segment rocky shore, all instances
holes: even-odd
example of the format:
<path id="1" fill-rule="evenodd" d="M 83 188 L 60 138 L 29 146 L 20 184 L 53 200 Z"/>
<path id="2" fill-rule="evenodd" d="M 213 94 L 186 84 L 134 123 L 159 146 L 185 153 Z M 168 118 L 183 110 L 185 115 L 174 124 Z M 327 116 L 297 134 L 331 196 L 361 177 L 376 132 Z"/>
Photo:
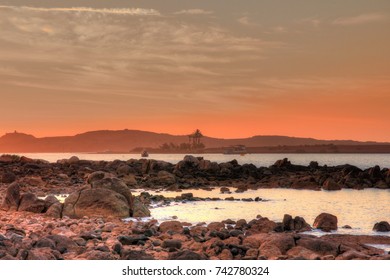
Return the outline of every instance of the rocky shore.
<path id="1" fill-rule="evenodd" d="M 291 164 L 287 159 L 280 160 L 270 167 L 258 167 L 248 164 L 241 166 L 235 161 L 220 164 L 188 155 L 177 164 L 145 159 L 109 162 L 79 160 L 77 156 L 54 163 L 3 154 L 0 158 L 0 216 L 0 259 L 100 259 L 104 260 L 119 259 L 235 259 L 240 260 L 265 259 L 390 259 L 390 254 L 366 244 L 390 244 L 390 236 L 358 236 L 330 234 L 318 237 L 307 234 L 313 227 L 325 231 L 337 229 L 337 217 L 327 213 L 319 215 L 312 226 L 306 223 L 303 217 L 292 217 L 286 214 L 280 224 L 260 216 L 250 221 L 242 220 L 217 221 L 209 224 L 190 224 L 177 221 L 167 221 L 160 224 L 155 219 L 144 222 L 139 220 L 123 221 L 127 217 L 144 217 L 150 215 L 148 204 L 153 200 L 166 198 L 157 196 L 152 197 L 146 191 L 137 197 L 132 194 L 134 189 L 187 191 L 175 199 L 188 200 L 195 199 L 189 189 L 218 187 L 223 191 L 231 191 L 226 187 L 234 187 L 236 191 L 243 192 L 249 189 L 268 188 L 286 188 L 336 191 L 342 188 L 375 188 L 390 189 L 390 171 L 377 166 L 364 170 L 348 165 L 332 167 L 320 166 L 313 161 L 308 167 Z M 375 231 L 390 231 L 390 226 L 385 220 L 374 225 Z M 70 194 L 63 202 L 58 196 Z"/>

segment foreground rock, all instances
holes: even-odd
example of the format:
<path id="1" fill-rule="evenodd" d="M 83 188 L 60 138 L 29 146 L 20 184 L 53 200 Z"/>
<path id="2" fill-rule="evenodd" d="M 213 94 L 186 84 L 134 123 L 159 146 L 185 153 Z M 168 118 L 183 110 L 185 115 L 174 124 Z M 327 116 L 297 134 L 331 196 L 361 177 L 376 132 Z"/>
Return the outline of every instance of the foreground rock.
<path id="1" fill-rule="evenodd" d="M 314 227 L 315 228 L 320 229 L 324 231 L 328 232 L 332 230 L 337 230 L 338 226 L 337 225 L 338 221 L 337 217 L 331 214 L 327 213 L 323 213 L 316 217 L 316 218 L 313 225 Z"/>
<path id="2" fill-rule="evenodd" d="M 157 221 L 141 222 L 134 221 L 126 222 L 116 218 L 100 217 L 73 219 L 67 217 L 59 218 L 50 218 L 45 215 L 28 212 L 6 212 L 0 209 L 0 259 L 5 260 L 149 260 L 250 260 L 277 259 L 317 259 L 321 260 L 346 259 L 390 259 L 390 255 L 380 249 L 372 247 L 366 244 L 385 244 L 390 245 L 390 237 L 382 236 L 326 235 L 319 237 L 293 232 L 276 232 L 270 228 L 271 223 L 265 218 L 260 218 L 247 222 L 243 220 L 237 221 L 216 222 L 209 225 L 197 225 L 190 228 L 178 221 L 167 221 L 158 225 Z"/>

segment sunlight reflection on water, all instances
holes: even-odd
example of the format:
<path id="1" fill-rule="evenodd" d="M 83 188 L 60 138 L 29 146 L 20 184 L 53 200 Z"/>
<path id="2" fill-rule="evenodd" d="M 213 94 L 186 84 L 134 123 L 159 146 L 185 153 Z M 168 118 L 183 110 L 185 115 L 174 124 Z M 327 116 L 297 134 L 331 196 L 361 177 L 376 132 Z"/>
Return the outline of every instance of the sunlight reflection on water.
<path id="1" fill-rule="evenodd" d="M 358 191 L 345 189 L 333 192 L 325 191 L 298 190 L 282 189 L 267 189 L 251 190 L 244 193 L 221 194 L 217 188 L 212 191 L 196 190 L 188 190 L 196 197 L 209 198 L 218 197 L 222 199 L 231 196 L 238 198 L 251 198 L 260 197 L 270 201 L 260 202 L 224 201 L 205 201 L 181 203 L 173 203 L 169 206 L 155 208 L 151 210 L 153 217 L 159 220 L 170 220 L 173 216 L 177 216 L 178 220 L 193 223 L 204 222 L 221 221 L 229 218 L 235 220 L 244 218 L 248 221 L 255 218 L 259 215 L 266 217 L 274 221 L 282 221 L 284 214 L 304 217 L 309 224 L 313 224 L 315 217 L 323 212 L 331 213 L 338 217 L 339 233 L 360 234 L 375 234 L 372 230 L 375 223 L 381 221 L 390 221 L 390 190 L 367 189 Z M 182 193 L 172 192 L 160 192 L 159 194 L 169 197 L 175 197 Z M 340 229 L 344 225 L 350 225 L 353 229 Z"/>

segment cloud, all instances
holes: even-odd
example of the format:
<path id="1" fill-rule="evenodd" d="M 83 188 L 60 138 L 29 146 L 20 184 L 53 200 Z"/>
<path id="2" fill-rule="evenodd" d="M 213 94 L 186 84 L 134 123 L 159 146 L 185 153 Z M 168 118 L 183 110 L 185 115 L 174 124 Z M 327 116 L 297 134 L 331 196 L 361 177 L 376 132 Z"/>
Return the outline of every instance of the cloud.
<path id="1" fill-rule="evenodd" d="M 0 9 L 26 10 L 30 11 L 45 12 L 71 12 L 94 13 L 106 14 L 121 15 L 127 15 L 150 16 L 159 16 L 160 12 L 154 9 L 130 8 L 119 8 L 115 9 L 111 8 L 107 8 L 99 9 L 87 7 L 82 7 L 60 8 L 47 8 L 33 7 L 23 6 L 19 7 L 13 6 L 0 6 Z"/>
<path id="2" fill-rule="evenodd" d="M 258 26 L 258 24 L 254 23 L 249 17 L 245 16 L 242 17 L 238 19 L 237 18 L 237 22 L 238 22 L 243 25 L 246 26 Z"/>
<path id="3" fill-rule="evenodd" d="M 188 9 L 186 10 L 182 10 L 174 13 L 174 14 L 181 15 L 185 14 L 186 15 L 210 15 L 215 13 L 212 11 L 205 10 L 201 9 Z"/>
<path id="4" fill-rule="evenodd" d="M 350 17 L 343 17 L 336 19 L 332 22 L 335 25 L 349 26 L 356 25 L 366 24 L 370 23 L 381 22 L 385 21 L 389 18 L 387 16 L 379 13 L 370 13 L 368 14 L 364 14 L 356 16 Z"/>

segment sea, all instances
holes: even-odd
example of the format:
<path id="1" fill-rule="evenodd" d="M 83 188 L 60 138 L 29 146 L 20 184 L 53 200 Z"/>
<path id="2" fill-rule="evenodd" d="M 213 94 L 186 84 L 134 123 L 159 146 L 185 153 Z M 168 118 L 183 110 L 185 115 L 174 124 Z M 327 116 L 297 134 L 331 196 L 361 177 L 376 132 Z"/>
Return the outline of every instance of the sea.
<path id="1" fill-rule="evenodd" d="M 284 214 L 304 217 L 309 224 L 313 224 L 315 217 L 324 212 L 338 216 L 339 229 L 331 233 L 382 235 L 390 236 L 390 233 L 377 233 L 372 230 L 375 223 L 382 221 L 390 221 L 390 190 L 369 189 L 359 190 L 344 189 L 339 191 L 324 191 L 277 189 L 266 189 L 252 190 L 242 193 L 234 193 L 234 186 L 225 186 L 231 189 L 232 194 L 222 194 L 218 187 L 211 191 L 199 190 L 190 190 L 184 192 L 192 192 L 195 197 L 210 198 L 210 200 L 193 202 L 177 202 L 168 206 L 160 205 L 153 205 L 151 211 L 153 218 L 159 221 L 176 220 L 193 223 L 220 221 L 227 219 L 237 220 L 242 219 L 249 221 L 260 215 L 277 222 L 282 221 Z M 312 161 L 317 161 L 320 165 L 335 166 L 347 164 L 356 166 L 364 170 L 377 165 L 383 168 L 390 168 L 390 154 L 250 154 L 242 155 L 204 154 L 196 154 L 195 156 L 219 163 L 236 159 L 239 164 L 253 164 L 258 167 L 271 165 L 279 159 L 287 158 L 294 164 L 307 165 Z M 107 161 L 118 160 L 141 159 L 140 154 L 102 154 L 80 153 L 42 153 L 38 154 L 19 154 L 36 159 L 42 159 L 52 162 L 74 156 L 87 160 L 102 160 Z M 184 154 L 150 154 L 149 159 L 161 160 L 175 164 L 184 158 Z M 263 200 L 257 202 L 231 201 L 222 200 L 230 195 L 238 199 L 259 197 Z M 157 193 L 169 197 L 174 197 L 182 194 L 177 192 L 167 192 L 162 190 Z M 312 231 L 311 234 L 320 235 L 325 234 L 320 231 Z M 352 229 L 343 229 L 343 225 L 348 225 Z M 213 201 L 212 198 L 222 198 L 218 201 Z"/>

